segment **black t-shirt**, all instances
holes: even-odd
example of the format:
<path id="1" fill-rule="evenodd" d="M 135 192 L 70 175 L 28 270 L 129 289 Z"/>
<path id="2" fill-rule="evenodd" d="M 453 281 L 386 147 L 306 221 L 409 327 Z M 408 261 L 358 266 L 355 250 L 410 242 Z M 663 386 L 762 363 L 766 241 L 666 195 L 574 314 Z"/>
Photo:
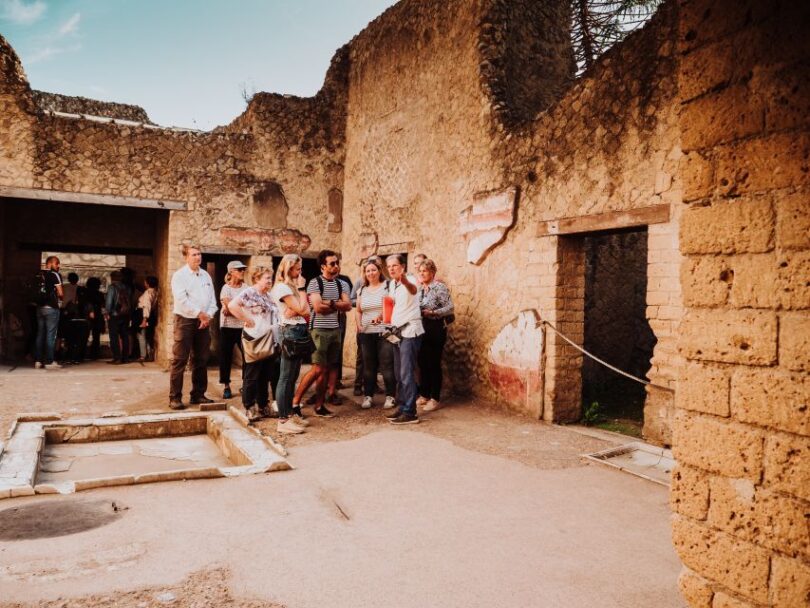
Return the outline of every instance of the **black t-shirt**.
<path id="1" fill-rule="evenodd" d="M 62 284 L 62 280 L 60 274 L 56 271 L 48 269 L 42 271 L 44 279 L 45 289 L 47 296 L 47 300 L 45 305 L 55 308 L 59 308 L 59 302 L 56 290 L 56 286 Z"/>

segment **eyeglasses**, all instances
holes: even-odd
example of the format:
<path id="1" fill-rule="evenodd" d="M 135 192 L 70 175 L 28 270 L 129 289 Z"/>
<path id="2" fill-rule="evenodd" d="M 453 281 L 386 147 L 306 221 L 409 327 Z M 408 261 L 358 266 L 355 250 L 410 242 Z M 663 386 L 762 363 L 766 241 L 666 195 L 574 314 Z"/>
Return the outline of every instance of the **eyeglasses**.
<path id="1" fill-rule="evenodd" d="M 324 265 L 331 267 L 336 267 L 340 265 L 340 262 L 336 261 L 330 261 L 332 262 L 328 262 Z"/>

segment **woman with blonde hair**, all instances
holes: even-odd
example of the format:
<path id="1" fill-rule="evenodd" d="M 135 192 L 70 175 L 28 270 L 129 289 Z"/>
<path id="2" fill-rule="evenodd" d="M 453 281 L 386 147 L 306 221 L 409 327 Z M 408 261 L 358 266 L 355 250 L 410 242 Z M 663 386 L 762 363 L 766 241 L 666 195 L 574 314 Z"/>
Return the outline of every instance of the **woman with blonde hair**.
<path id="1" fill-rule="evenodd" d="M 308 325 L 309 307 L 305 293 L 299 290 L 299 280 L 301 276 L 302 260 L 297 254 L 287 254 L 282 259 L 277 270 L 275 285 L 272 290 L 271 295 L 279 311 L 282 344 L 305 341 L 308 337 Z M 280 374 L 276 396 L 280 420 L 292 417 L 289 423 L 301 429 L 310 423 L 303 416 L 300 405 L 293 406 L 293 396 L 296 382 L 300 373 L 303 356 L 282 347 L 280 363 Z"/>
<path id="2" fill-rule="evenodd" d="M 278 322 L 278 310 L 270 295 L 273 279 L 272 268 L 258 267 L 251 274 L 252 286 L 242 292 L 228 304 L 230 312 L 238 319 L 244 322 L 244 333 L 248 339 L 259 340 L 272 334 Z M 278 375 L 273 371 L 278 365 L 278 356 L 271 356 L 244 363 L 243 405 L 251 422 L 272 415 L 269 405 L 269 396 L 268 385 L 274 383 L 273 389 L 275 394 Z M 280 418 L 278 431 L 285 433 L 299 433 L 304 430 L 285 418 Z"/>

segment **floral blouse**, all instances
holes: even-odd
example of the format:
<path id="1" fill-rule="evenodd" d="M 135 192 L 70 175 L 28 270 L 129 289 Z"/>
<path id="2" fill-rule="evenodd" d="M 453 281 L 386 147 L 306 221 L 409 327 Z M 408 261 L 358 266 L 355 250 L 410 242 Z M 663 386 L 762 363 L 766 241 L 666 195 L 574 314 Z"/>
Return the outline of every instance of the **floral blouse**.
<path id="1" fill-rule="evenodd" d="M 443 282 L 433 280 L 429 285 L 420 285 L 418 291 L 420 309 L 425 309 L 436 313 L 436 318 L 444 318 L 454 313 L 454 305 L 449 290 Z"/>

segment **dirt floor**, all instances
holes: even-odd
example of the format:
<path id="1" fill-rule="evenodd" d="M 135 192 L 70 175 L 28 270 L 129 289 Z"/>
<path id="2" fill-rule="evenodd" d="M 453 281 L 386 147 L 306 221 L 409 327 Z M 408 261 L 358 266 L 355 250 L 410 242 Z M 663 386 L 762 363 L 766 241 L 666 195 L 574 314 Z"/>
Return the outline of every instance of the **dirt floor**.
<path id="1" fill-rule="evenodd" d="M 94 490 L 66 496 L 41 496 L 0 501 L 0 528 L 11 530 L 0 541 L 0 607 L 66 606 L 352 606 L 683 606 L 675 585 L 680 566 L 670 543 L 667 488 L 581 460 L 580 454 L 604 449 L 621 441 L 614 436 L 543 424 L 485 403 L 451 400 L 444 409 L 423 416 L 423 423 L 399 429 L 386 423 L 379 405 L 362 411 L 348 389 L 334 419 L 314 421 L 308 433 L 293 437 L 275 437 L 275 420 L 261 421 L 257 427 L 286 444 L 294 471 L 242 478 L 177 482 Z M 155 364 L 115 367 L 96 363 L 57 371 L 0 368 L 0 425 L 6 430 L 17 413 L 55 411 L 70 415 L 166 410 L 168 375 Z M 221 395 L 212 369 L 209 397 Z"/>

